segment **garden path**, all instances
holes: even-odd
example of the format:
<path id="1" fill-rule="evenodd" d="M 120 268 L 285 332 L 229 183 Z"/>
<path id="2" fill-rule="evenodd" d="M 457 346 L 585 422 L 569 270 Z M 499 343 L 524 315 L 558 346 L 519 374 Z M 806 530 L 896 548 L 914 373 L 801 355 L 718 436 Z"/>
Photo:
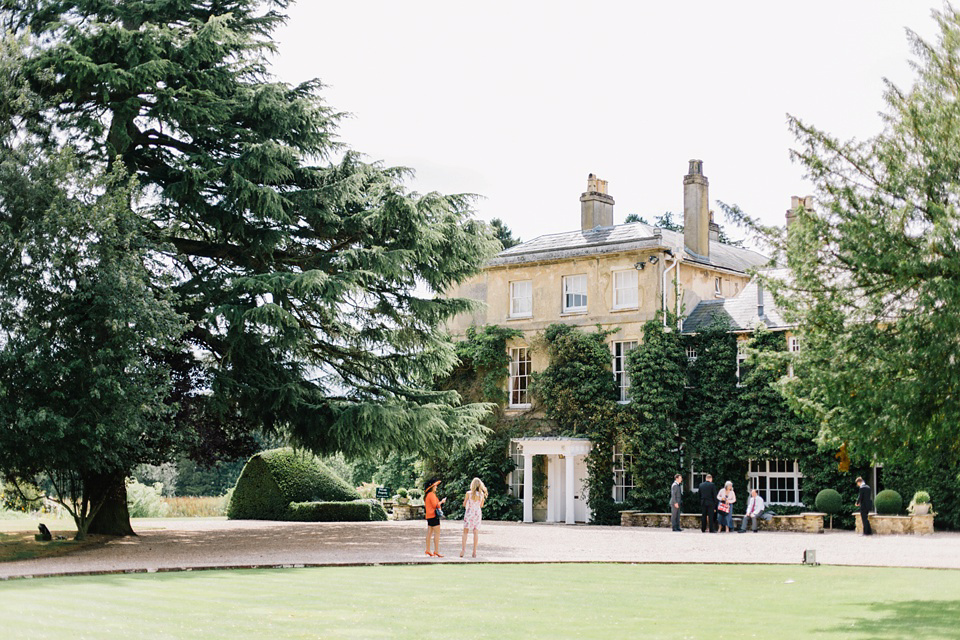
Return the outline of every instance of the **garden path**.
<path id="1" fill-rule="evenodd" d="M 425 528 L 421 521 L 361 523 L 295 523 L 256 521 L 228 521 L 221 518 L 147 519 L 133 521 L 139 536 L 116 540 L 64 556 L 0 563 L 0 578 L 83 573 L 153 571 L 223 567 L 461 562 L 579 562 L 800 564 L 805 549 L 814 549 L 821 564 L 943 568 L 960 569 L 960 533 L 939 533 L 928 536 L 875 536 L 868 539 L 847 531 L 831 531 L 821 534 L 775 532 L 711 534 L 689 529 L 677 534 L 666 529 L 483 522 L 478 560 L 459 558 L 461 522 L 443 521 L 441 543 L 442 559 L 428 558 L 423 552 Z"/>

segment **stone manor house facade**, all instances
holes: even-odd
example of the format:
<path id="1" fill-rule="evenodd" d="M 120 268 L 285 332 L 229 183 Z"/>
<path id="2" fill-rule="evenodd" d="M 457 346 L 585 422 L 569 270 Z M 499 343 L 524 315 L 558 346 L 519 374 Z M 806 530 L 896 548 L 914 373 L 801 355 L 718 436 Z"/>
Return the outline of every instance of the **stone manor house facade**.
<path id="1" fill-rule="evenodd" d="M 486 263 L 483 272 L 449 293 L 486 303 L 475 314 L 457 317 L 449 328 L 454 335 L 463 335 L 469 326 L 496 325 L 518 329 L 522 335 L 508 343 L 510 362 L 506 416 L 519 416 L 535 411 L 530 393 L 530 375 L 547 367 L 547 354 L 532 348 L 536 335 L 558 321 L 587 330 L 619 328 L 610 338 L 611 367 L 623 403 L 630 401 L 630 380 L 625 368 L 627 354 L 641 342 L 643 325 L 666 309 L 681 314 L 683 332 L 695 332 L 719 313 L 727 318 L 733 331 L 745 338 L 759 324 L 783 333 L 793 351 L 800 347 L 775 307 L 772 295 L 752 280 L 747 270 L 764 267 L 769 260 L 757 252 L 719 242 L 720 230 L 709 209 L 709 185 L 700 160 L 691 160 L 683 182 L 683 232 L 661 229 L 641 222 L 615 225 L 613 219 L 614 199 L 607 193 L 607 183 L 590 174 L 586 190 L 581 196 L 581 224 L 579 230 L 544 235 L 505 250 Z M 587 474 L 585 458 L 593 445 L 584 438 L 530 437 L 513 439 L 510 452 L 517 466 L 510 479 L 511 494 L 523 498 L 523 519 L 571 523 L 590 521 L 585 485 Z M 800 504 L 800 473 L 796 460 L 759 460 L 750 462 L 750 481 L 772 504 Z M 614 452 L 614 499 L 621 502 L 632 487 L 626 459 Z M 546 504 L 533 504 L 533 456 L 546 456 Z M 686 483 L 691 490 L 703 479 L 694 468 L 688 469 Z M 794 197 L 793 208 L 802 202 Z"/>

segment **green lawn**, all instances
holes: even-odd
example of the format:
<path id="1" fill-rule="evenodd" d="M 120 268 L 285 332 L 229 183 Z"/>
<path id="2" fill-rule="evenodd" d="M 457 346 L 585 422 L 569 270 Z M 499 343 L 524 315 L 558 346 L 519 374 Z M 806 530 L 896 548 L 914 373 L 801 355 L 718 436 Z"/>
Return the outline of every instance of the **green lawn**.
<path id="1" fill-rule="evenodd" d="M 0 623 L 7 638 L 380 638 L 575 637 L 622 638 L 803 638 L 814 637 L 931 639 L 960 637 L 960 571 L 788 566 L 747 566 L 560 564 L 556 565 L 440 565 L 211 571 L 19 580 L 0 583 Z"/>

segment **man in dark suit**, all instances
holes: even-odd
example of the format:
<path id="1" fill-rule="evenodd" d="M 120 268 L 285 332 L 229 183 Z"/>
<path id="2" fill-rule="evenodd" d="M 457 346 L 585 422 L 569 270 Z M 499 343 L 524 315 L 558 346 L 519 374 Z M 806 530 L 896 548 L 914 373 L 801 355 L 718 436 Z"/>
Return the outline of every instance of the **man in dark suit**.
<path id="1" fill-rule="evenodd" d="M 872 531 L 868 516 L 873 507 L 872 489 L 863 481 L 862 477 L 857 477 L 856 480 L 859 490 L 856 506 L 859 507 L 862 522 L 863 534 L 867 536 L 872 535 Z"/>
<path id="2" fill-rule="evenodd" d="M 681 531 L 680 520 L 680 509 L 682 501 L 682 476 L 677 474 L 671 487 L 670 494 L 671 518 L 671 524 L 673 531 Z"/>
<path id="3" fill-rule="evenodd" d="M 698 484 L 698 493 L 700 498 L 701 510 L 701 531 L 715 533 L 717 529 L 716 514 L 716 506 L 717 502 L 716 498 L 718 491 L 715 485 L 712 481 L 712 474 L 706 474 L 705 481 Z"/>

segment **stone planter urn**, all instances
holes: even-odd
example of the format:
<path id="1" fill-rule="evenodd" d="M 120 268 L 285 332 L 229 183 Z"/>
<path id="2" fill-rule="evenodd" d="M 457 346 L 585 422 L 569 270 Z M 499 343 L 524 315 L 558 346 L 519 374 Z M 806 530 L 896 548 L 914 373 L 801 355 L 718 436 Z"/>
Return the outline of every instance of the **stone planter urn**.
<path id="1" fill-rule="evenodd" d="M 916 516 L 924 515 L 928 515 L 930 510 L 931 505 L 928 502 L 923 504 L 916 504 L 913 506 L 912 515 L 918 515 Z"/>

